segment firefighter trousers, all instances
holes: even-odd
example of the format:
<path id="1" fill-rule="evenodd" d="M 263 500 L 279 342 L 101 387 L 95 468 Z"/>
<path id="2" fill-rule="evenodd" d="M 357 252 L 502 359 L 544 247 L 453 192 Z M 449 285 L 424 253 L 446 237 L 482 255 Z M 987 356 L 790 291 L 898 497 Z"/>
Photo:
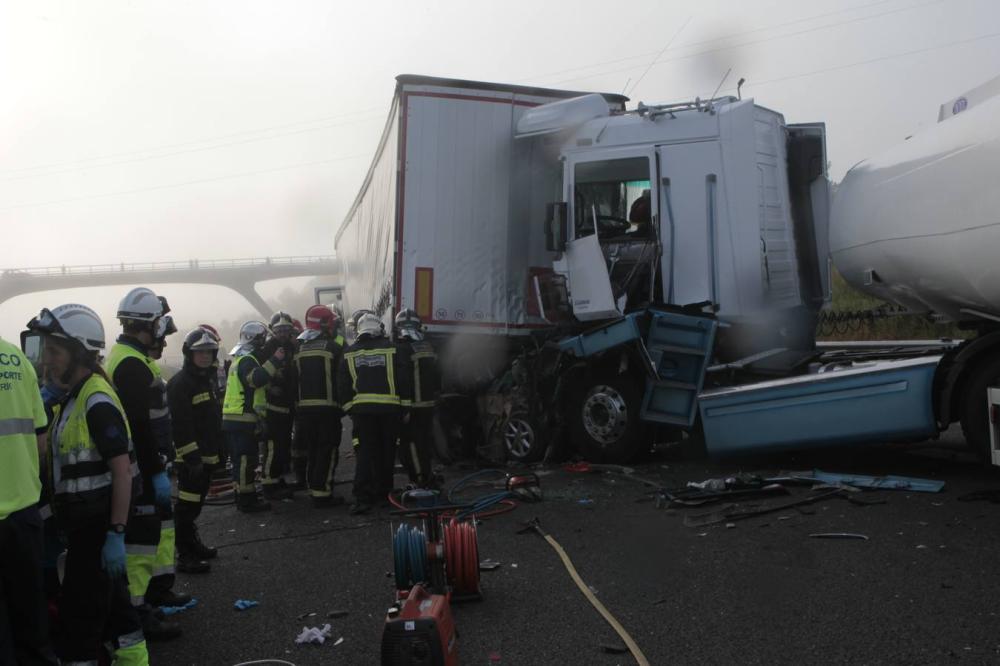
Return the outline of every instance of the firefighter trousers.
<path id="1" fill-rule="evenodd" d="M 180 462 L 177 466 L 178 474 L 178 498 L 175 506 L 176 542 L 177 551 L 184 554 L 194 542 L 196 531 L 195 523 L 201 512 L 209 487 L 212 474 L 218 466 L 217 464 L 203 464 L 199 467 Z"/>
<path id="2" fill-rule="evenodd" d="M 409 422 L 401 425 L 398 450 L 399 461 L 407 471 L 410 482 L 423 487 L 431 483 L 433 478 L 432 471 L 432 465 L 434 414 L 433 408 L 411 409 Z"/>
<path id="3" fill-rule="evenodd" d="M 302 410 L 298 419 L 299 436 L 307 452 L 307 465 L 306 476 L 310 496 L 316 498 L 327 498 L 332 496 L 335 469 L 339 461 L 339 447 L 342 433 L 341 412 L 335 409 L 315 410 L 310 411 Z"/>
<path id="4" fill-rule="evenodd" d="M 280 483 L 284 474 L 288 471 L 289 462 L 291 454 L 293 418 L 290 412 L 278 412 L 268 408 L 266 415 L 266 450 L 264 458 L 264 467 L 263 484 L 266 486 Z"/>
<path id="5" fill-rule="evenodd" d="M 157 557 L 161 534 L 161 516 L 153 502 L 151 484 L 145 484 L 150 489 L 134 500 L 125 532 L 126 563 L 129 594 L 133 605 L 137 607 L 143 605 L 157 566 Z"/>
<path id="6" fill-rule="evenodd" d="M 36 505 L 11 514 L 0 521 L 0 664 L 53 665 L 57 663 L 49 645 L 48 619 L 42 573 L 43 531 L 42 519 Z"/>
<path id="7" fill-rule="evenodd" d="M 247 503 L 257 502 L 255 479 L 255 471 L 259 458 L 257 435 L 253 429 L 240 429 L 238 430 L 227 430 L 225 434 L 232 462 L 232 478 L 235 485 L 238 502 Z"/>
<path id="8" fill-rule="evenodd" d="M 393 472 L 395 461 L 395 450 L 400 428 L 400 418 L 398 414 L 353 414 L 352 419 L 354 434 L 359 440 L 359 445 L 356 450 L 356 464 L 353 494 L 359 502 L 368 503 L 384 500 L 393 487 Z"/>
<path id="9" fill-rule="evenodd" d="M 106 644 L 114 655 L 116 666 L 148 665 L 148 657 L 139 614 L 130 602 L 129 582 L 125 576 L 109 577 L 103 569 L 101 553 L 107 534 L 107 522 L 103 518 L 73 525 L 67 533 L 67 548 L 62 593 L 59 604 L 59 627 L 57 633 L 57 654 L 63 661 L 96 662 L 101 644 Z"/>

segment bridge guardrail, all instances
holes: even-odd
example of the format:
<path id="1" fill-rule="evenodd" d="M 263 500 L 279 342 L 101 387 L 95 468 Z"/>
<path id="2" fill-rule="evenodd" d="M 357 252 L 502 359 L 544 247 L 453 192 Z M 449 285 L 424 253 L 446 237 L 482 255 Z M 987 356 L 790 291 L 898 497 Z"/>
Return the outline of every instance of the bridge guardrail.
<path id="1" fill-rule="evenodd" d="M 88 265 L 0 269 L 0 278 L 13 278 L 22 277 L 29 278 L 87 275 L 117 274 L 125 272 L 153 272 L 164 271 L 230 269 L 275 266 L 303 265 L 332 262 L 335 258 L 332 254 L 323 256 L 299 256 L 205 260 L 193 259 L 185 261 L 145 262 L 128 262 Z"/>

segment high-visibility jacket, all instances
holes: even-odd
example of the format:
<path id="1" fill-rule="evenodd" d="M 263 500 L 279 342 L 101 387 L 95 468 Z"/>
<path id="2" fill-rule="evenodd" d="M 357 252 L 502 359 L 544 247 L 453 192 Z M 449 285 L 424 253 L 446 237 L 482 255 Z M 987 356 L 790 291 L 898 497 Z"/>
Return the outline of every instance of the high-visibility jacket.
<path id="1" fill-rule="evenodd" d="M 251 353 L 235 358 L 230 367 L 223 405 L 223 429 L 252 428 L 263 415 L 266 408 L 265 387 L 277 368 L 270 360 L 261 365 Z"/>
<path id="2" fill-rule="evenodd" d="M 134 490 L 139 472 L 135 459 L 129 426 L 119 398 L 112 387 L 100 374 L 94 373 L 86 380 L 75 395 L 71 395 L 65 404 L 55 405 L 53 412 L 53 423 L 50 429 L 52 467 L 53 503 L 56 512 L 65 520 L 77 517 L 96 515 L 107 511 L 112 491 L 112 472 L 94 442 L 87 424 L 88 407 L 96 401 L 109 403 L 115 407 L 121 415 L 128 437 L 128 451 Z"/>
<path id="3" fill-rule="evenodd" d="M 105 368 L 120 398 L 132 436 L 140 471 L 146 479 L 163 470 L 160 454 L 162 439 L 169 434 L 169 413 L 164 400 L 164 386 L 161 371 L 156 361 L 147 355 L 140 341 L 123 334 L 112 347 L 105 361 Z M 141 363 L 145 370 L 139 369 L 129 359 Z"/>
<path id="4" fill-rule="evenodd" d="M 361 414 L 397 413 L 411 405 L 413 392 L 412 373 L 408 349 L 396 345 L 384 338 L 372 338 L 367 336 L 357 341 L 346 350 L 338 374 L 338 394 L 346 412 Z"/>
<path id="5" fill-rule="evenodd" d="M 436 406 L 441 387 L 440 373 L 438 363 L 438 358 L 433 346 L 428 340 L 409 342 L 410 350 L 409 357 L 412 363 L 413 375 L 413 395 L 412 408 L 419 409 L 428 409 Z"/>
<path id="6" fill-rule="evenodd" d="M 296 409 L 303 411 L 341 409 L 337 388 L 337 372 L 343 357 L 343 338 L 338 335 L 334 339 L 323 334 L 313 339 L 303 341 L 293 359 L 294 374 L 297 380 L 297 392 Z"/>
<path id="7" fill-rule="evenodd" d="M 31 364 L 17 347 L 0 339 L 0 520 L 4 520 L 11 514 L 36 504 L 39 500 L 41 489 L 36 431 L 45 428 L 47 419 L 38 386 L 36 374 Z"/>

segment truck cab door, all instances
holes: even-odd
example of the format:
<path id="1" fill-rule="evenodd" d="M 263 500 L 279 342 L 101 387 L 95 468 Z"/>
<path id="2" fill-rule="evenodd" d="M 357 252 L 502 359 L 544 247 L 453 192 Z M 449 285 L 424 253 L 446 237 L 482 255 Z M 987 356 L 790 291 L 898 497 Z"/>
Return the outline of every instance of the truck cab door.
<path id="1" fill-rule="evenodd" d="M 645 300 L 651 300 L 655 269 L 659 258 L 658 227 L 657 161 L 653 147 L 589 151 L 568 156 L 564 173 L 565 198 L 568 204 L 569 237 L 562 264 L 556 269 L 566 274 L 573 314 L 579 321 L 593 321 L 620 316 L 631 298 L 638 293 L 645 294 Z"/>

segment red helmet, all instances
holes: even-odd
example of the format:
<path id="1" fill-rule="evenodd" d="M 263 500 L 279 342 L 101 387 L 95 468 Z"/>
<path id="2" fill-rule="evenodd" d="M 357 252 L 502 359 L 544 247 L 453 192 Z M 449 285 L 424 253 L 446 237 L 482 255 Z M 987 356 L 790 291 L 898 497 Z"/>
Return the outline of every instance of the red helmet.
<path id="1" fill-rule="evenodd" d="M 306 311 L 305 318 L 305 324 L 307 329 L 314 330 L 321 330 L 332 334 L 336 329 L 338 318 L 335 312 L 325 305 L 313 305 Z"/>
<path id="2" fill-rule="evenodd" d="M 221 342 L 221 337 L 218 332 L 216 328 L 208 324 L 201 324 L 197 327 L 208 332 L 217 342 Z"/>

